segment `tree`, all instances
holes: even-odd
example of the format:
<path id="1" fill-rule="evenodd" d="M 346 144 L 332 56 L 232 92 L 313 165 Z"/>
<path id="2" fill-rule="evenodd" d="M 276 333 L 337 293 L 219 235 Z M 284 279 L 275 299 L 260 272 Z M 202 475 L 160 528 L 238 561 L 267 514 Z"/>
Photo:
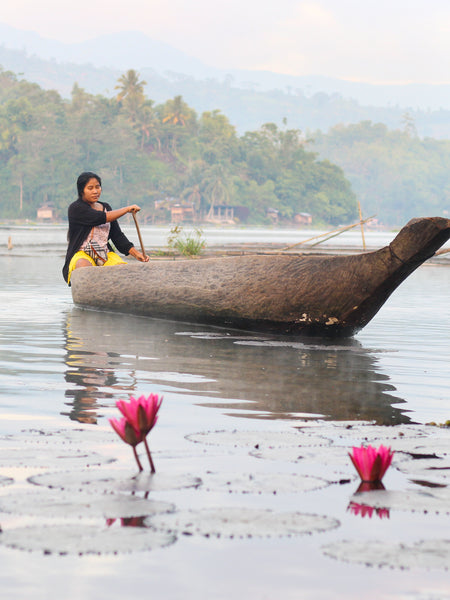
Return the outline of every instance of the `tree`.
<path id="1" fill-rule="evenodd" d="M 202 184 L 206 196 L 210 203 L 207 219 L 211 220 L 214 212 L 214 206 L 221 204 L 229 204 L 233 191 L 229 168 L 228 170 L 225 165 L 220 163 L 210 167 L 205 173 Z"/>

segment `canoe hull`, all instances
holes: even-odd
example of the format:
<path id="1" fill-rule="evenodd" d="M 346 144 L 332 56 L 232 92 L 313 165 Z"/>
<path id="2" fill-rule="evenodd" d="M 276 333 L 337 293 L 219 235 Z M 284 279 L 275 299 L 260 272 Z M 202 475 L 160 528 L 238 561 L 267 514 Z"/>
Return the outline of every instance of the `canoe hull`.
<path id="1" fill-rule="evenodd" d="M 351 336 L 370 321 L 400 283 L 450 237 L 449 222 L 446 218 L 412 220 L 390 245 L 377 251 L 353 256 L 264 254 L 179 260 L 161 260 L 123 265 L 115 267 L 78 269 L 72 275 L 72 288 L 73 300 L 78 306 L 176 320 L 252 330 L 294 334 Z"/>

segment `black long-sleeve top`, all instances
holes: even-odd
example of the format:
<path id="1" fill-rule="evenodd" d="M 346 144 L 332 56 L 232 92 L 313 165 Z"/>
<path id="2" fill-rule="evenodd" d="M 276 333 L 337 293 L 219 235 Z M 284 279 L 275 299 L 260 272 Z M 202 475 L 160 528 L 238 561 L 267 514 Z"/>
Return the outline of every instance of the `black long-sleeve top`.
<path id="1" fill-rule="evenodd" d="M 65 262 L 62 270 L 63 276 L 66 282 L 68 281 L 68 273 L 70 261 L 74 254 L 78 251 L 93 227 L 106 223 L 106 211 L 113 210 L 109 204 L 100 201 L 105 210 L 101 211 L 96 210 L 87 203 L 81 199 L 78 199 L 68 207 L 68 219 L 69 223 L 68 234 L 68 245 Z M 110 227 L 109 238 L 117 249 L 125 255 L 128 255 L 130 250 L 134 245 L 125 235 L 122 231 L 117 221 L 118 220 L 110 221 Z M 108 244 L 109 249 L 112 250 L 111 246 Z"/>

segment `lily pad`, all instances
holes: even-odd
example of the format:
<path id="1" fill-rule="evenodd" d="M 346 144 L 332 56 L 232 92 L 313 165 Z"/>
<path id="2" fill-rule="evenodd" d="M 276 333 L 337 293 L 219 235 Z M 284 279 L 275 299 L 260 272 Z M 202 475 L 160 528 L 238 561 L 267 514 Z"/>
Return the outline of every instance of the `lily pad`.
<path id="1" fill-rule="evenodd" d="M 329 445 L 331 441 L 323 437 L 307 433 L 283 432 L 251 431 L 240 431 L 236 430 L 230 431 L 222 430 L 224 431 L 206 432 L 202 432 L 189 435 L 185 438 L 193 442 L 211 445 L 222 445 L 230 447 L 255 448 L 292 447 L 314 446 Z"/>
<path id="2" fill-rule="evenodd" d="M 450 539 L 432 539 L 409 544 L 388 542 L 383 540 L 357 541 L 344 540 L 321 547 L 323 552 L 327 556 L 343 561 L 371 566 L 404 569 L 441 569 L 448 570 L 450 565 Z"/>
<path id="3" fill-rule="evenodd" d="M 176 541 L 176 537 L 171 533 L 140 527 L 111 527 L 77 523 L 51 526 L 37 525 L 15 528 L 3 531 L 0 536 L 0 545 L 27 551 L 37 551 L 46 554 L 57 554 L 61 555 L 110 554 L 128 553 L 146 551 L 170 545 Z"/>
<path id="4" fill-rule="evenodd" d="M 411 446 L 411 440 L 426 444 L 427 438 L 434 432 L 429 426 L 408 425 L 386 426 L 357 421 L 327 422 L 321 421 L 299 427 L 303 432 L 310 431 L 320 435 L 334 439 L 348 440 L 350 445 L 360 444 L 360 443 L 376 445 L 380 444 L 393 446 L 394 442 L 399 445 L 404 442 Z"/>
<path id="5" fill-rule="evenodd" d="M 203 478 L 204 483 L 203 488 L 209 491 L 227 491 L 231 493 L 237 493 L 248 494 L 252 493 L 263 494 L 290 493 L 296 493 L 316 490 L 330 485 L 330 482 L 317 477 L 296 474 L 282 473 L 215 473 L 209 472 Z"/>
<path id="6" fill-rule="evenodd" d="M 331 468 L 334 472 L 338 471 L 350 475 L 354 474 L 348 454 L 348 449 L 343 447 L 333 445 L 328 447 L 302 448 L 287 447 L 281 448 L 265 448 L 251 451 L 250 455 L 261 459 L 305 464 L 310 465 L 312 470 L 319 465 L 326 468 Z"/>
<path id="7" fill-rule="evenodd" d="M 398 470 L 417 479 L 424 479 L 435 483 L 450 484 L 450 456 L 447 455 L 441 458 L 426 458 L 411 460 L 406 460 L 397 465 Z"/>
<path id="8" fill-rule="evenodd" d="M 111 429 L 102 429 L 92 426 L 81 428 L 34 428 L 22 431 L 20 436 L 13 436 L 17 439 L 20 439 L 21 444 L 28 444 L 51 445 L 55 444 L 67 445 L 74 444 L 78 446 L 85 444 L 91 446 L 94 444 L 109 444 L 115 440 L 119 441 L 117 434 Z"/>
<path id="9" fill-rule="evenodd" d="M 143 473 L 133 474 L 131 469 L 123 469 L 103 468 L 101 469 L 94 469 L 74 471 L 44 473 L 32 476 L 27 480 L 31 483 L 53 489 L 70 490 L 79 490 L 84 492 L 103 493 L 126 492 L 145 492 L 173 490 L 200 486 L 202 482 L 201 478 L 185 473 Z"/>
<path id="10" fill-rule="evenodd" d="M 0 454 L 0 467 L 40 467 L 45 468 L 59 466 L 66 468 L 69 467 L 84 467 L 97 466 L 114 462 L 116 459 L 93 452 L 87 451 L 84 452 L 76 448 L 65 448 L 50 446 L 47 448 L 9 448 L 2 448 Z"/>
<path id="11" fill-rule="evenodd" d="M 430 512 L 450 514 L 450 489 L 446 488 L 425 488 L 427 489 L 398 491 L 396 490 L 380 490 L 364 492 L 356 494 L 352 497 L 352 501 L 376 508 L 384 508 L 394 510 L 417 512 Z"/>
<path id="12" fill-rule="evenodd" d="M 401 440 L 410 439 L 414 440 L 419 439 L 424 439 L 432 434 L 432 432 L 428 426 L 408 425 L 386 426 L 382 425 L 361 425 L 351 429 L 352 433 L 359 435 L 368 443 L 375 442 L 381 443 L 385 445 L 391 443 L 396 440 Z"/>
<path id="13" fill-rule="evenodd" d="M 340 523 L 338 520 L 325 516 L 295 512 L 288 512 L 282 513 L 261 509 L 229 507 L 214 507 L 197 510 L 190 510 L 152 517 L 147 521 L 159 529 L 163 529 L 176 534 L 191 535 L 225 537 L 229 538 L 274 537 L 290 536 L 327 531 L 339 527 Z"/>
<path id="14" fill-rule="evenodd" d="M 64 518 L 101 517 L 115 519 L 149 515 L 174 511 L 174 505 L 166 502 L 152 500 L 135 495 L 116 494 L 94 497 L 88 494 L 43 490 L 42 492 L 24 493 L 16 493 L 0 496 L 0 511 L 13 514 L 17 513 L 47 518 Z"/>

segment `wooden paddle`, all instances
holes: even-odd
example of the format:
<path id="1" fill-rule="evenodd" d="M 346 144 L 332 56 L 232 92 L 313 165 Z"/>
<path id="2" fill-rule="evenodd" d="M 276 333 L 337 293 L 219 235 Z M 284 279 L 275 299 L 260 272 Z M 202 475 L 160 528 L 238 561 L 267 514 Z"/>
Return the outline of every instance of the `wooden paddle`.
<path id="1" fill-rule="evenodd" d="M 141 247 L 142 253 L 145 257 L 146 255 L 142 239 L 139 226 L 137 220 L 135 212 L 132 212 L 132 214 L 135 224 L 137 232 L 137 233 Z"/>

